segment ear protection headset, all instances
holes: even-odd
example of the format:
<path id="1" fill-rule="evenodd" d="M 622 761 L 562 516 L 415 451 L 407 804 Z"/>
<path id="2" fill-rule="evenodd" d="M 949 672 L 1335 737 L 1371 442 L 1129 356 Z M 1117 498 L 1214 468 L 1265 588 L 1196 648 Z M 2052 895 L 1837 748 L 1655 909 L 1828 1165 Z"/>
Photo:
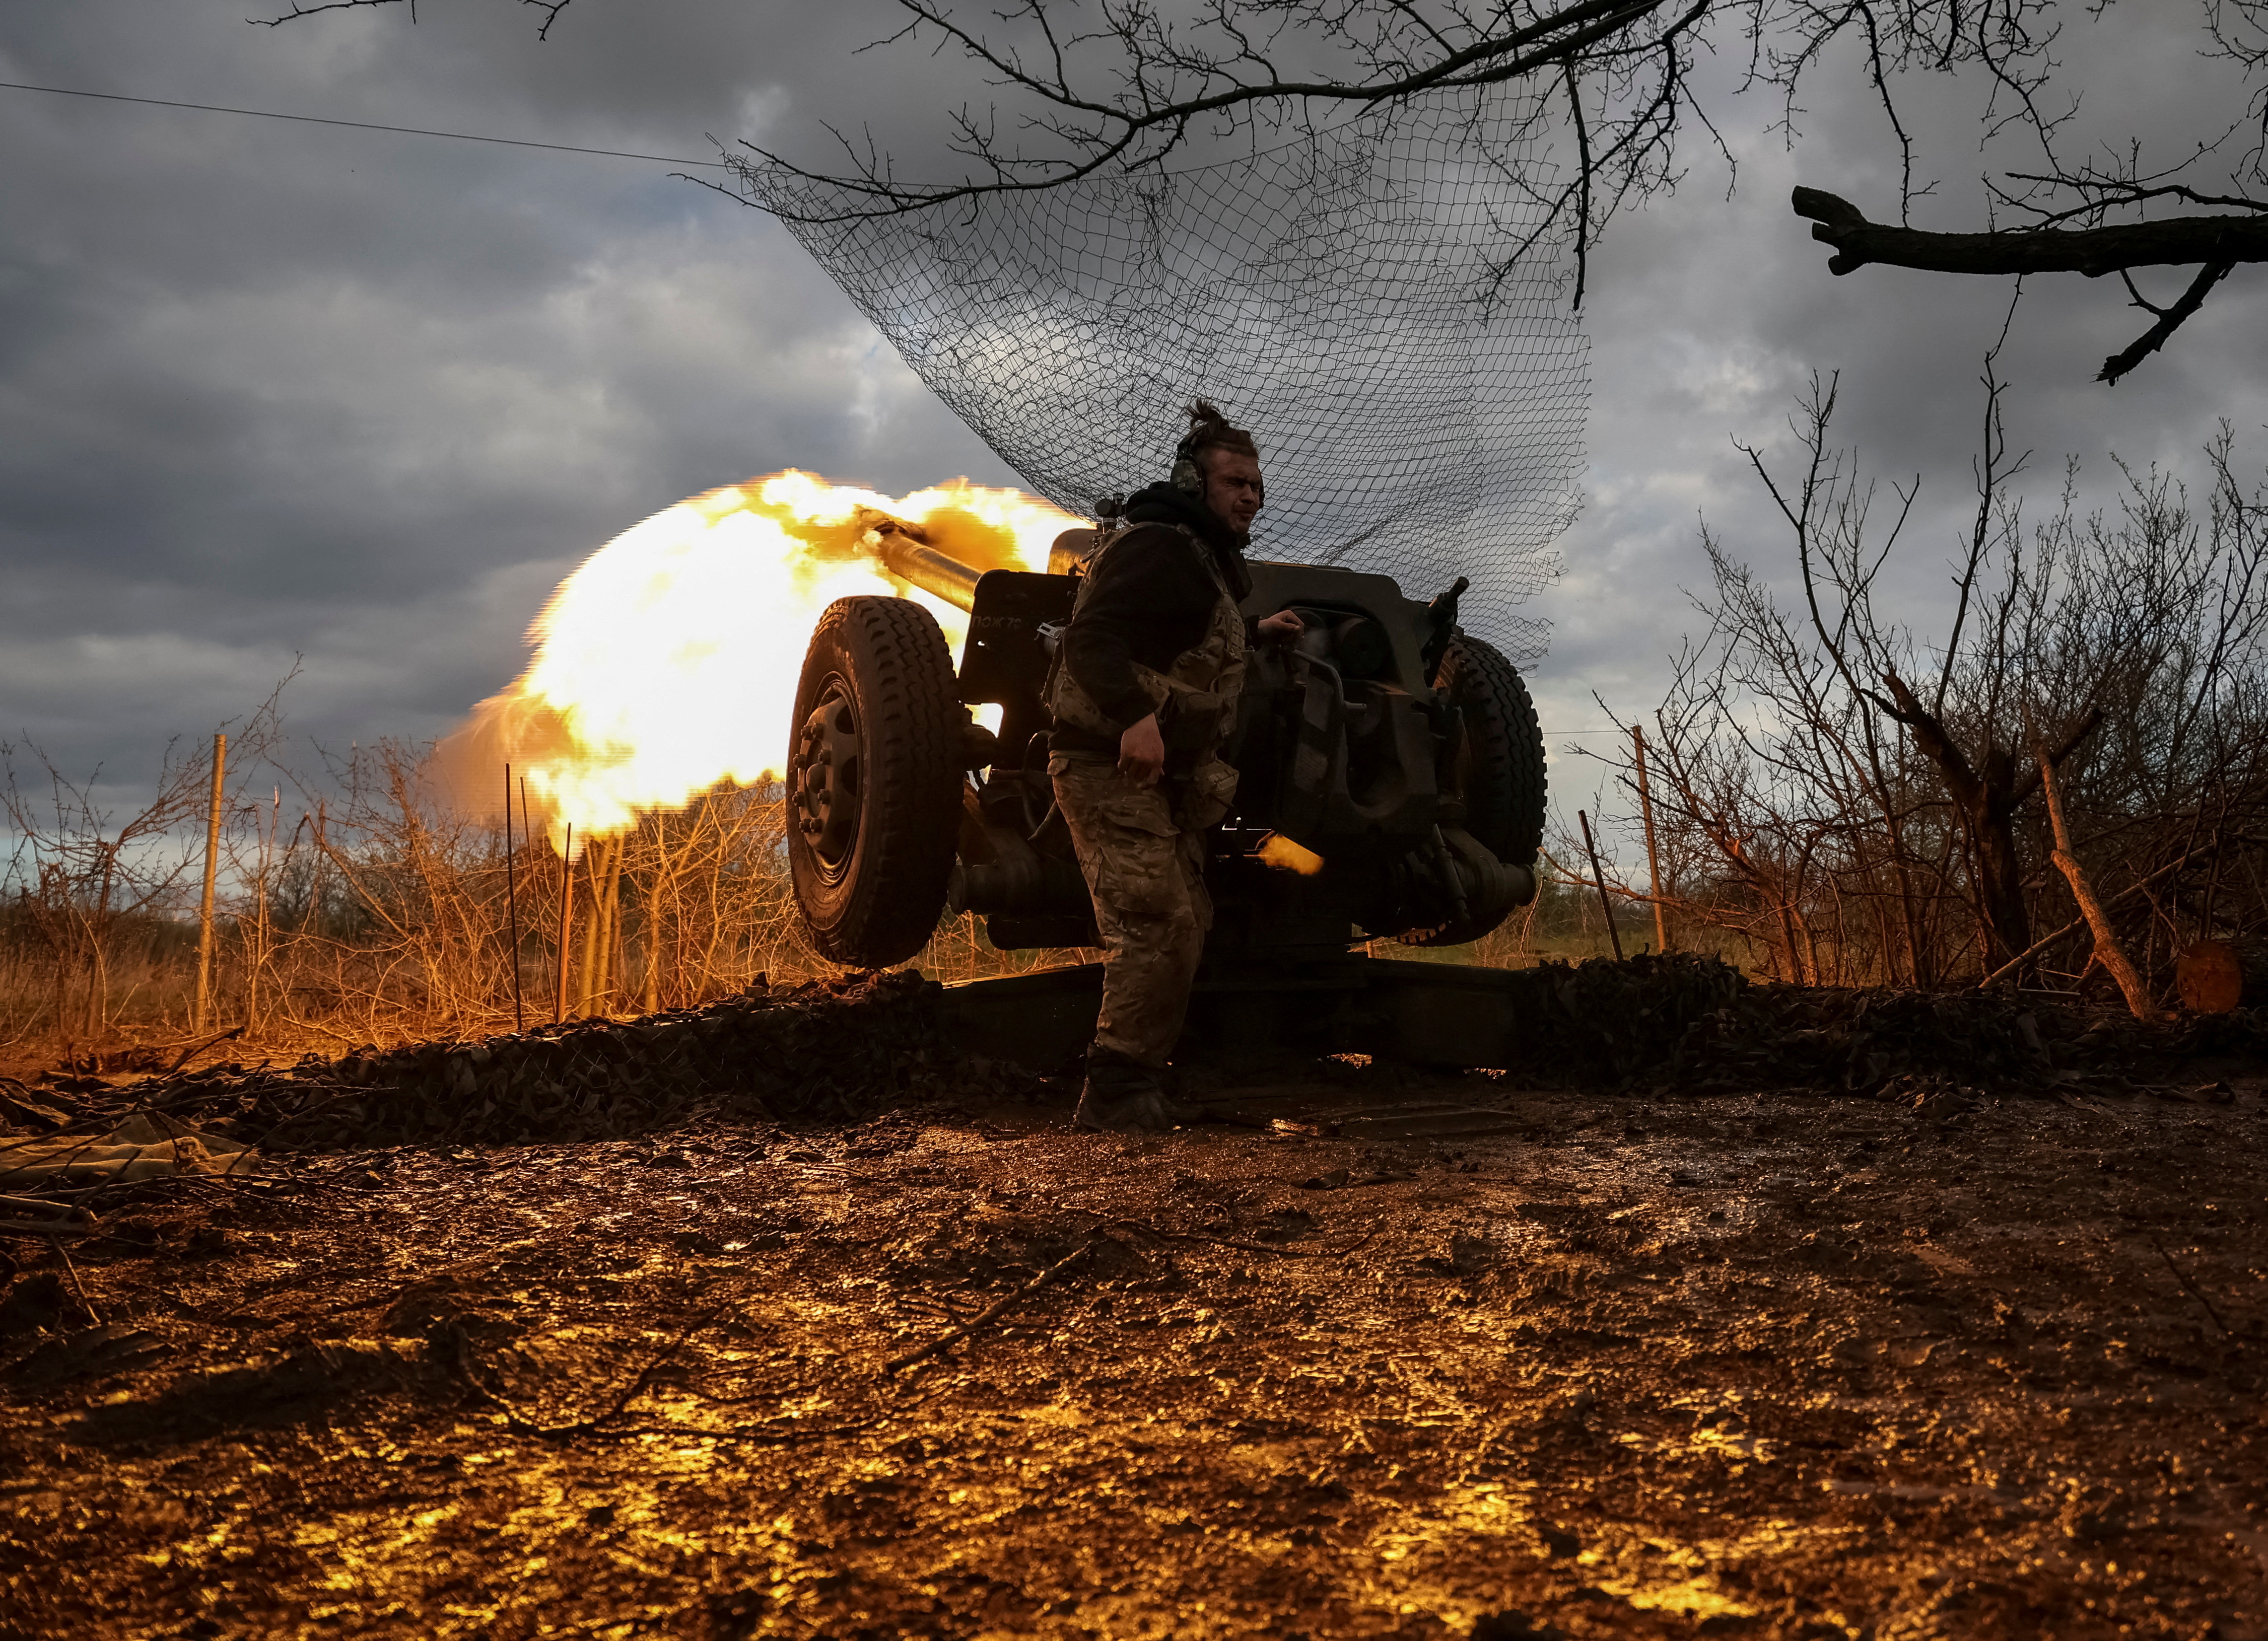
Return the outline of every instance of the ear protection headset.
<path id="1" fill-rule="evenodd" d="M 1178 489 L 1191 496 L 1202 497 L 1204 489 L 1204 476 L 1197 459 L 1198 430 L 1193 429 L 1176 446 L 1175 458 L 1169 477 L 1170 482 Z"/>
<path id="2" fill-rule="evenodd" d="M 1169 482 L 1182 492 L 1202 500 L 1206 490 L 1206 477 L 1197 459 L 1203 438 L 1209 430 L 1208 423 L 1195 424 L 1176 447 L 1174 461 L 1169 475 Z"/>

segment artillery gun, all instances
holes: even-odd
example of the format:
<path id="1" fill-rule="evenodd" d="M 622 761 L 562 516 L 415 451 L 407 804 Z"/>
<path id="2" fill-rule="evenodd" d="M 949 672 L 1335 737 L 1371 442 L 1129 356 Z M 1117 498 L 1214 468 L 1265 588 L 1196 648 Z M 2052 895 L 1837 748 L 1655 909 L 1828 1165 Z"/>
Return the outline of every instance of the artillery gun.
<path id="1" fill-rule="evenodd" d="M 1438 947 L 1476 939 L 1534 896 L 1546 794 L 1543 747 L 1526 686 L 1508 659 L 1455 625 L 1463 579 L 1429 603 L 1408 600 L 1389 577 L 1335 567 L 1253 560 L 1248 618 L 1292 609 L 1306 625 L 1296 645 L 1254 649 L 1226 760 L 1241 772 L 1235 809 L 1209 834 L 1207 886 L 1216 908 L 1184 1044 L 1263 1053 L 1359 1051 L 1438 1064 L 1506 1064 L 1510 975 L 1476 968 L 1363 955 L 1377 941 Z M 976 569 L 937 550 L 914 525 L 874 512 L 865 541 L 891 574 L 968 613 L 968 635 L 957 670 L 936 619 L 910 600 L 869 596 L 839 600 L 821 616 L 800 675 L 786 776 L 787 851 L 797 905 L 819 950 L 845 965 L 882 968 L 920 951 L 946 910 L 977 913 L 998 949 L 1096 945 L 1090 901 L 1048 776 L 1045 677 L 1097 532 L 1070 530 L 1056 541 L 1048 573 Z M 1100 966 L 1084 964 L 952 988 L 947 1023 L 967 1046 L 1043 1068 L 1074 1056 L 1092 1034 L 1100 993 Z M 978 725 L 970 708 L 998 707 L 998 730 Z"/>

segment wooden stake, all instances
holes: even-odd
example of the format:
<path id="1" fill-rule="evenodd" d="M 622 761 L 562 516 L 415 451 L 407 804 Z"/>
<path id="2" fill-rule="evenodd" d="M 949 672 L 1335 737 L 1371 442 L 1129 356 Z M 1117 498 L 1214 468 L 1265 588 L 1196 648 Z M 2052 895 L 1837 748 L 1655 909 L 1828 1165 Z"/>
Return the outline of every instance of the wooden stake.
<path id="1" fill-rule="evenodd" d="M 622 848 L 620 837 L 585 843 L 593 900 L 584 944 L 585 971 L 579 990 L 585 1012 L 608 1013 L 603 1004 L 614 990 L 615 967 L 613 958 L 615 928 L 615 898 Z"/>
<path id="2" fill-rule="evenodd" d="M 261 838 L 259 857 L 254 951 L 247 968 L 245 1027 L 255 1034 L 261 1029 L 260 981 L 268 960 L 271 943 L 268 877 L 275 842 L 280 829 L 280 785 L 272 789 L 271 820 Z"/>
<path id="3" fill-rule="evenodd" d="M 572 923 L 572 885 L 571 856 L 572 822 L 566 824 L 561 856 L 560 876 L 560 908 L 554 1024 L 561 1023 L 564 1019 Z"/>
<path id="4" fill-rule="evenodd" d="M 1646 846 L 1656 930 L 1656 950 L 1665 953 L 1670 949 L 1665 900 L 1666 892 L 1659 866 L 1655 824 L 1650 798 L 1650 789 L 1642 725 L 1632 725 L 1635 763 Z"/>
<path id="5" fill-rule="evenodd" d="M 525 1032 L 524 1000 L 520 967 L 521 946 L 516 901 L 516 862 L 513 847 L 513 782 L 511 765 L 507 762 L 504 768 L 504 815 L 506 850 L 508 912 L 511 945 L 510 960 L 517 1032 Z"/>
<path id="6" fill-rule="evenodd" d="M 606 912 L 604 858 L 606 851 L 603 840 L 587 839 L 584 856 L 591 901 L 585 923 L 580 970 L 576 989 L 578 1013 L 592 1013 L 601 982 L 604 959 L 602 946 Z"/>
<path id="7" fill-rule="evenodd" d="M 594 995 L 599 998 L 611 1001 L 622 976 L 617 957 L 619 940 L 619 886 L 626 839 L 619 835 L 609 842 L 600 935 L 600 953 Z"/>
<path id="8" fill-rule="evenodd" d="M 226 740 L 225 732 L 215 735 L 210 801 L 208 835 L 200 908 L 200 939 L 197 990 L 193 1028 L 200 1033 L 206 1029 L 211 1004 L 212 966 L 215 941 L 213 920 L 217 857 L 224 796 Z"/>
<path id="9" fill-rule="evenodd" d="M 2135 1019 L 2149 1023 L 2163 1017 L 2150 997 L 2146 984 L 2132 966 L 2090 883 L 2072 850 L 2072 842 L 2065 819 L 2052 765 L 2043 745 L 2036 740 L 2035 749 L 2056 843 L 2051 860 L 2066 878 L 2095 938 L 2096 957 L 2119 986 Z"/>
<path id="10" fill-rule="evenodd" d="M 616 835 L 612 853 L 608 881 L 607 920 L 607 952 L 608 994 L 610 999 L 619 996 L 624 1006 L 629 1003 L 627 953 L 622 917 L 621 897 L 624 865 L 630 835 L 625 834 Z"/>
<path id="11" fill-rule="evenodd" d="M 659 905 L 661 888 L 666 872 L 665 817 L 658 815 L 653 820 L 656 861 L 642 905 L 642 946 L 644 960 L 643 1012 L 649 1016 L 659 1011 L 660 918 Z"/>
<path id="12" fill-rule="evenodd" d="M 1624 960 L 1624 954 L 1599 857 L 1586 813 L 1579 809 L 1579 820 L 1589 857 L 1613 951 L 1617 961 Z"/>

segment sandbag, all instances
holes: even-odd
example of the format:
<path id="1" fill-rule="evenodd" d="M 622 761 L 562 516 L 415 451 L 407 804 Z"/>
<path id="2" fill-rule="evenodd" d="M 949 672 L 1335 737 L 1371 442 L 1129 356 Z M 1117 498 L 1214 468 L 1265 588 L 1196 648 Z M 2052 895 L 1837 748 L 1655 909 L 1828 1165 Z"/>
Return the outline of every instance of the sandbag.
<path id="1" fill-rule="evenodd" d="M 60 1185 L 114 1183 L 184 1174 L 217 1175 L 251 1173 L 259 1167 L 258 1153 L 241 1140 L 138 1113 L 102 1135 L 48 1135 L 0 1141 L 0 1191 Z"/>

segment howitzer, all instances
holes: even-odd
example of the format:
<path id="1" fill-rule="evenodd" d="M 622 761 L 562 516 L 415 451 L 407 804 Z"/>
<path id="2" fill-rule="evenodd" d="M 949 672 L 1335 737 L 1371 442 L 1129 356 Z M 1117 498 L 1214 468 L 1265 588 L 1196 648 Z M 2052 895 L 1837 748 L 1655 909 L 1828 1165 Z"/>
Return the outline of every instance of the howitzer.
<path id="1" fill-rule="evenodd" d="M 1524 683 L 1506 658 L 1455 624 L 1462 580 L 1428 604 L 1406 599 L 1390 577 L 1331 567 L 1253 560 L 1247 617 L 1296 611 L 1305 629 L 1294 645 L 1253 649 L 1226 760 L 1241 773 L 1234 810 L 1208 834 L 1207 886 L 1216 910 L 1189 1025 L 1197 1041 L 1392 1053 L 1438 1063 L 1502 1064 L 1502 1011 L 1471 1006 L 1501 978 L 1494 971 L 1354 956 L 1357 944 L 1457 945 L 1481 938 L 1534 896 L 1546 794 L 1543 741 Z M 1092 905 L 1047 775 L 1046 676 L 1096 532 L 1065 532 L 1045 573 L 971 568 L 930 546 L 916 526 L 874 513 L 866 542 L 891 574 L 968 612 L 968 636 L 957 669 L 936 620 L 910 600 L 860 596 L 831 605 L 814 633 L 798 692 L 787 785 L 789 864 L 798 905 L 818 949 L 839 962 L 873 968 L 905 960 L 925 945 L 946 911 L 976 913 L 998 949 L 1094 946 Z M 994 1053 L 1042 1065 L 1075 1051 L 1092 1031 L 1101 979 L 1093 965 L 956 987 L 952 1014 L 964 1037 Z M 974 721 L 978 706 L 998 709 L 997 730 Z"/>

